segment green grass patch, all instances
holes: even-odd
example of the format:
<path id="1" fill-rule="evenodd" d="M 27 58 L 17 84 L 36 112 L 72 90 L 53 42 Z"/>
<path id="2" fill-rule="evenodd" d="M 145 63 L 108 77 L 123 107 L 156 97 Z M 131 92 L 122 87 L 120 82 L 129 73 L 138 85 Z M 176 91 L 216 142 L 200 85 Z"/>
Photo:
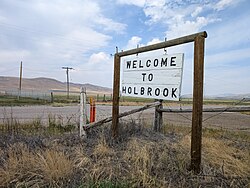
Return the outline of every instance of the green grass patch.
<path id="1" fill-rule="evenodd" d="M 65 104 L 70 103 L 80 103 L 80 94 L 78 95 L 69 95 L 69 99 L 67 96 L 68 95 L 64 95 L 63 94 L 59 95 L 54 95 L 53 98 L 53 102 L 56 103 L 65 103 L 63 104 L 67 103 Z"/>
<path id="2" fill-rule="evenodd" d="M 17 96 L 0 95 L 0 106 L 15 106 L 32 105 L 42 105 L 49 104 L 50 102 L 46 100 L 40 99 L 37 98 L 37 99 L 26 97 L 20 97 L 19 101 L 17 97 Z"/>

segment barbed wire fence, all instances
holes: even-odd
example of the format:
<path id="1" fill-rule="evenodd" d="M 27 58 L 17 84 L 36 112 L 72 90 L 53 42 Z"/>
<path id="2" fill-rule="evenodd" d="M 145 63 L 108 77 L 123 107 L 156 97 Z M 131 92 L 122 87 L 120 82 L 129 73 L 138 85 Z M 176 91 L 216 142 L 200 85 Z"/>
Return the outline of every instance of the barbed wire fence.
<path id="1" fill-rule="evenodd" d="M 22 124 L 26 123 L 39 122 L 43 125 L 48 125 L 52 120 L 64 125 L 70 124 L 79 125 L 80 111 L 80 105 L 76 105 L 72 106 L 60 106 L 56 107 L 52 106 L 9 106 L 0 108 L 0 124 L 6 124 L 10 127 L 15 125 L 13 124 Z M 243 119 L 234 119 L 233 117 L 227 116 L 230 120 L 227 120 L 223 115 L 229 109 L 235 106 L 243 104 L 243 102 L 249 101 L 249 99 L 244 98 L 233 104 L 234 105 L 227 106 L 219 112 L 213 113 L 204 113 L 203 118 L 203 122 L 205 126 L 209 126 L 217 128 L 232 130 L 250 130 L 250 116 L 242 114 Z M 191 125 L 192 118 L 191 113 L 183 114 L 181 111 L 177 113 L 170 113 L 174 109 L 182 109 L 183 107 L 180 102 L 180 106 L 171 106 L 171 103 L 165 103 L 164 106 L 165 108 L 169 109 L 169 113 L 164 113 L 164 124 Z M 153 123 L 153 115 L 154 109 L 150 109 L 134 114 L 130 115 L 127 117 L 121 118 L 121 121 L 131 121 L 150 124 Z M 111 116 L 112 109 L 112 105 L 96 105 L 97 110 L 96 119 L 97 121 Z M 120 112 L 124 112 L 133 109 L 137 108 L 137 106 L 120 106 Z M 236 125 L 232 126 L 222 125 L 226 122 L 223 121 L 231 121 L 235 121 Z M 88 116 L 89 114 L 89 104 L 87 108 Z M 0 128 L 5 128 L 2 125 Z M 232 122 L 229 124 L 233 124 Z"/>

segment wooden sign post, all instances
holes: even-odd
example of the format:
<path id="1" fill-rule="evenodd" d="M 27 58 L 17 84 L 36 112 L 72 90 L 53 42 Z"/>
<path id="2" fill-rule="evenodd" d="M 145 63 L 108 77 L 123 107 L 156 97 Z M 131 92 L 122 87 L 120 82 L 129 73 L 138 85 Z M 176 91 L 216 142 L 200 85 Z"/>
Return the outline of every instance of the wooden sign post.
<path id="1" fill-rule="evenodd" d="M 112 125 L 111 130 L 112 128 L 112 135 L 114 139 L 118 136 L 119 114 L 119 100 L 120 92 L 119 94 L 120 84 L 120 58 L 126 56 L 140 53 L 155 50 L 169 47 L 183 44 L 191 42 L 194 42 L 194 71 L 193 94 L 193 100 L 192 123 L 191 148 L 191 169 L 196 173 L 200 172 L 201 154 L 201 148 L 202 126 L 202 120 L 203 98 L 203 91 L 204 53 L 204 42 L 207 37 L 206 31 L 190 35 L 167 41 L 151 45 L 133 49 L 127 51 L 117 52 L 114 57 L 114 73 L 113 90 Z"/>
<path id="2" fill-rule="evenodd" d="M 191 169 L 195 171 L 197 173 L 199 173 L 200 169 L 201 159 L 201 155 L 202 133 L 202 123 L 203 101 L 203 88 L 204 66 L 204 41 L 205 41 L 204 37 L 198 36 L 195 38 L 194 45 L 194 74 L 193 95 L 193 104 L 192 121 L 192 125 L 191 146 Z"/>

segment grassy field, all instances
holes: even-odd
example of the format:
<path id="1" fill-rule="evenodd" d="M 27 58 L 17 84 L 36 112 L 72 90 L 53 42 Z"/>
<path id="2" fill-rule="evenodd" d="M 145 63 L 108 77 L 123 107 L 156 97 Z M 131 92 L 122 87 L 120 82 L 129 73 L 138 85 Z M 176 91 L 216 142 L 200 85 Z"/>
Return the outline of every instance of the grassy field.
<path id="1" fill-rule="evenodd" d="M 14 106 L 31 105 L 41 105 L 48 104 L 49 102 L 45 100 L 31 98 L 25 97 L 26 98 L 21 97 L 18 101 L 17 96 L 10 96 L 4 95 L 0 95 L 0 106 Z"/>
<path id="2" fill-rule="evenodd" d="M 0 187 L 110 187 L 114 188 L 125 187 L 248 187 L 250 182 L 250 170 L 249 166 L 250 162 L 249 149 L 250 138 L 248 132 L 242 132 L 203 128 L 202 163 L 201 174 L 194 174 L 188 170 L 190 162 L 190 128 L 182 126 L 168 125 L 164 125 L 162 133 L 153 132 L 144 124 L 135 124 L 134 121 L 121 124 L 120 133 L 120 137 L 116 140 L 112 140 L 109 131 L 110 124 L 88 131 L 88 138 L 79 138 L 77 134 L 77 129 L 70 125 L 62 125 L 51 118 L 47 128 L 42 127 L 38 122 L 34 122 L 29 125 L 19 125 L 19 131 L 13 130 L 13 127 L 4 132 L 1 132 L 0 141 Z"/>
<path id="3" fill-rule="evenodd" d="M 66 94 L 58 94 L 53 96 L 53 100 L 49 99 L 50 100 L 37 99 L 25 97 L 21 97 L 19 101 L 16 96 L 14 96 L 0 95 L 0 106 L 12 106 L 33 105 L 53 105 L 58 106 L 62 105 L 79 104 L 80 102 L 80 96 L 76 94 L 74 94 L 70 95 L 68 99 Z M 204 99 L 204 105 L 222 105 L 226 106 L 241 105 L 250 105 L 250 101 L 231 100 L 209 99 Z M 146 103 L 150 103 L 155 101 L 152 99 L 137 98 L 131 97 L 123 97 L 123 95 L 120 99 L 120 104 L 121 106 L 130 105 L 136 105 L 136 106 L 140 105 L 144 105 Z M 88 102 L 90 97 L 93 97 L 97 104 L 108 105 L 112 105 L 112 96 L 110 95 L 104 95 L 100 94 L 98 95 L 89 95 L 87 96 L 87 100 Z M 163 104 L 180 105 L 191 105 L 192 103 L 192 99 L 180 99 L 182 100 L 178 102 L 172 101 L 164 101 Z"/>

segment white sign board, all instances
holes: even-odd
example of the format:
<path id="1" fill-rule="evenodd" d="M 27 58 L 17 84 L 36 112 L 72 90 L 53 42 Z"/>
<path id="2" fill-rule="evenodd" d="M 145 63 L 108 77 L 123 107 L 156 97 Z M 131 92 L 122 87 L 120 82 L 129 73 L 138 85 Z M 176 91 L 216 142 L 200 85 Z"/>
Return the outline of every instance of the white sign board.
<path id="1" fill-rule="evenodd" d="M 181 86 L 182 78 L 184 53 L 179 53 L 177 54 L 167 55 L 167 54 L 154 57 L 133 57 L 126 59 L 124 59 L 123 64 L 122 91 L 122 95 L 126 96 L 158 99 L 179 101 Z"/>

